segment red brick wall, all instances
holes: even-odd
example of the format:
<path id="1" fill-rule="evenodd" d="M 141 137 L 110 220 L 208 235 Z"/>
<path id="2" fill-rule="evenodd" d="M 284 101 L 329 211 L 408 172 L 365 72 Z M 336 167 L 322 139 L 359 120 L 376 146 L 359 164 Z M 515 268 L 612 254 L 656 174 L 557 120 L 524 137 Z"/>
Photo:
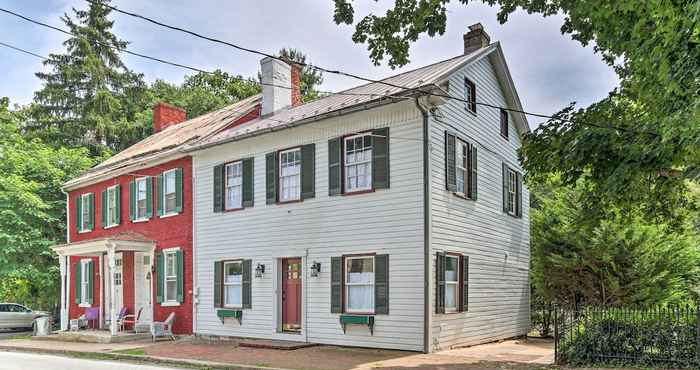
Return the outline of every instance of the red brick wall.
<path id="1" fill-rule="evenodd" d="M 186 111 L 181 108 L 166 103 L 158 102 L 153 109 L 153 123 L 154 133 L 162 130 L 169 126 L 186 121 Z"/>
<path id="2" fill-rule="evenodd" d="M 292 90 L 291 88 L 292 98 L 292 107 L 298 106 L 302 104 L 302 99 L 301 95 L 300 86 L 301 73 L 300 66 L 296 64 L 291 64 L 291 84 Z"/>
<path id="3" fill-rule="evenodd" d="M 192 270 L 192 166 L 190 156 L 148 168 L 139 170 L 132 174 L 127 174 L 73 191 L 69 192 L 70 232 L 70 241 L 75 242 L 105 237 L 126 232 L 134 232 L 156 242 L 156 253 L 168 248 L 180 247 L 183 252 L 184 266 L 184 301 L 177 307 L 163 307 L 155 301 L 155 284 L 157 280 L 154 272 L 152 282 L 152 296 L 154 300 L 154 320 L 163 322 L 171 312 L 175 312 L 176 316 L 174 331 L 179 334 L 192 334 L 192 293 L 193 289 Z M 155 201 L 155 177 L 153 182 L 154 188 L 153 218 L 146 222 L 132 223 L 129 219 L 129 184 L 135 177 L 154 176 L 173 168 L 183 168 L 183 211 L 174 217 L 158 218 Z M 118 226 L 107 229 L 101 227 L 101 191 L 115 184 L 121 185 L 121 220 Z M 92 232 L 78 234 L 76 226 L 76 200 L 79 195 L 90 192 L 95 193 L 95 224 Z M 133 313 L 134 298 L 133 275 L 133 255 L 127 263 L 124 259 L 124 303 L 131 305 L 129 312 Z M 71 306 L 69 314 L 72 319 L 78 317 L 82 312 Z M 93 306 L 98 306 L 100 301 L 96 293 Z M 73 282 L 69 281 L 69 286 L 72 293 Z M 131 275 L 130 279 L 125 278 L 127 273 Z M 71 292 L 71 305 L 74 299 Z M 99 280 L 97 280 L 95 286 L 99 286 Z"/>

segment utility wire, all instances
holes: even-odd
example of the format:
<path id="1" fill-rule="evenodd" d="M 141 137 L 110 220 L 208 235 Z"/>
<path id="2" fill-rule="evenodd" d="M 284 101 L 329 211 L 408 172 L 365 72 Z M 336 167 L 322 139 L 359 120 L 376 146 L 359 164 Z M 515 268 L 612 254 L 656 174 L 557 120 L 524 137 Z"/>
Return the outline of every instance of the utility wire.
<path id="1" fill-rule="evenodd" d="M 12 45 L 2 42 L 0 42 L 0 45 L 14 50 L 23 53 L 42 59 L 43 60 L 45 60 L 49 58 L 47 58 L 39 54 L 16 47 Z"/>

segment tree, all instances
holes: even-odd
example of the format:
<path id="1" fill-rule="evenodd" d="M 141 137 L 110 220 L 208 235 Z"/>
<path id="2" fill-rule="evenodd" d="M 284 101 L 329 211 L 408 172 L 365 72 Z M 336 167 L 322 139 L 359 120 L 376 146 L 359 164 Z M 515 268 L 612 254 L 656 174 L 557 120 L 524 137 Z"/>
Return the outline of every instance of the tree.
<path id="1" fill-rule="evenodd" d="M 306 102 L 314 100 L 320 97 L 320 93 L 316 89 L 319 85 L 323 83 L 323 77 L 321 72 L 307 65 L 307 56 L 299 50 L 292 48 L 284 48 L 279 51 L 279 56 L 283 59 L 288 60 L 294 63 L 298 63 L 302 65 L 300 73 L 300 86 L 302 101 Z"/>
<path id="2" fill-rule="evenodd" d="M 66 197 L 61 190 L 61 184 L 89 168 L 93 163 L 86 149 L 57 148 L 42 142 L 39 138 L 27 139 L 21 130 L 22 124 L 27 118 L 26 110 L 9 111 L 9 100 L 0 98 L 0 247 L 0 301 L 10 300 L 24 302 L 35 307 L 49 308 L 58 302 L 58 269 L 55 255 L 49 250 L 50 246 L 65 242 L 66 228 L 65 218 Z"/>
<path id="3" fill-rule="evenodd" d="M 697 296 L 694 292 L 700 282 L 700 240 L 697 229 L 687 222 L 676 226 L 645 219 L 643 212 L 623 213 L 614 208 L 591 207 L 586 201 L 591 184 L 584 179 L 580 180 L 575 187 L 564 186 L 559 178 L 555 176 L 539 184 L 531 184 L 532 204 L 531 213 L 532 263 L 531 274 L 535 300 L 544 303 L 610 305 L 622 305 L 674 303 L 687 303 Z"/>
<path id="4" fill-rule="evenodd" d="M 586 173 L 590 173 L 588 180 L 596 184 L 601 196 L 625 208 L 644 202 L 649 210 L 667 217 L 673 217 L 673 209 L 683 205 L 689 181 L 699 182 L 700 176 L 700 13 L 700 1 L 668 2 L 624 0 L 602 3 L 593 0 L 571 1 L 536 0 L 485 0 L 490 5 L 500 5 L 498 20 L 503 23 L 518 8 L 545 16 L 563 14 L 565 18 L 561 31 L 584 45 L 595 42 L 595 49 L 620 77 L 621 85 L 605 99 L 585 109 L 565 108 L 552 120 L 527 135 L 522 157 L 529 174 L 546 176 L 554 172 L 561 174 L 563 182 L 572 186 Z M 445 33 L 448 0 L 399 0 L 382 17 L 370 13 L 357 23 L 353 37 L 354 42 L 367 44 L 372 61 L 377 64 L 387 56 L 391 67 L 406 65 L 409 60 L 409 46 L 423 34 L 431 36 Z M 354 9 L 350 0 L 335 0 L 335 23 L 354 24 Z M 466 5 L 468 0 L 458 0 Z"/>
<path id="5" fill-rule="evenodd" d="M 112 10 L 99 4 L 91 3 L 88 10 L 73 9 L 75 20 L 66 14 L 61 19 L 73 35 L 64 42 L 67 51 L 62 54 L 51 54 L 44 64 L 52 69 L 49 73 L 40 72 L 35 75 L 44 82 L 42 88 L 35 93 L 35 101 L 31 110 L 31 121 L 26 124 L 25 130 L 33 137 L 37 137 L 57 147 L 88 147 L 92 156 L 104 155 L 121 150 L 133 144 L 133 140 L 141 135 L 133 133 L 141 128 L 128 124 L 144 107 L 140 105 L 146 86 L 141 75 L 129 70 L 121 60 L 118 51 L 126 48 L 128 43 L 117 38 L 111 31 L 114 22 L 107 19 Z M 110 0 L 101 0 L 104 5 Z"/>

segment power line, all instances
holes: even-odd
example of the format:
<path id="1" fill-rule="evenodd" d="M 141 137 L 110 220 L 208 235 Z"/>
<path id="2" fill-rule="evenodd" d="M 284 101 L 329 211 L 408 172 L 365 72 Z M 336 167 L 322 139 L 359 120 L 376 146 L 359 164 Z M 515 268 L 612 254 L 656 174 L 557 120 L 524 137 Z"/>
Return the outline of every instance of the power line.
<path id="1" fill-rule="evenodd" d="M 36 57 L 43 60 L 45 60 L 49 58 L 47 58 L 39 54 L 16 47 L 12 45 L 2 42 L 0 42 L 0 45 L 14 50 L 23 53 Z"/>

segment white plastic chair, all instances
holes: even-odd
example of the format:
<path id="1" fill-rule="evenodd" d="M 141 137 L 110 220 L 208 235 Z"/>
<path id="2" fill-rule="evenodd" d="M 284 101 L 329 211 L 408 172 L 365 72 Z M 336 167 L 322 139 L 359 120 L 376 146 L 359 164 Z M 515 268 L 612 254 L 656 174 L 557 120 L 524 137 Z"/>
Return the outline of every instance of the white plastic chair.
<path id="1" fill-rule="evenodd" d="M 172 331 L 172 327 L 174 323 L 175 319 L 175 314 L 173 311 L 167 318 L 164 322 L 153 322 L 151 325 L 151 329 L 152 339 L 154 343 L 158 337 L 170 337 L 173 341 L 175 338 Z"/>

